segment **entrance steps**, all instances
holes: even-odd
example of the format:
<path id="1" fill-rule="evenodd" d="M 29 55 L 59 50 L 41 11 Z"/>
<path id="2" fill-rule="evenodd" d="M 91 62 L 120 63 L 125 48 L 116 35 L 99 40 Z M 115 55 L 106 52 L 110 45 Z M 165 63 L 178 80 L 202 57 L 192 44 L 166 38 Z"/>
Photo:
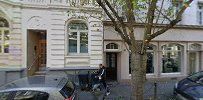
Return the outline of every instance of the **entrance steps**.
<path id="1" fill-rule="evenodd" d="M 35 75 L 46 75 L 47 69 L 46 71 L 46 67 L 40 67 L 38 72 L 37 70 L 35 73 Z"/>

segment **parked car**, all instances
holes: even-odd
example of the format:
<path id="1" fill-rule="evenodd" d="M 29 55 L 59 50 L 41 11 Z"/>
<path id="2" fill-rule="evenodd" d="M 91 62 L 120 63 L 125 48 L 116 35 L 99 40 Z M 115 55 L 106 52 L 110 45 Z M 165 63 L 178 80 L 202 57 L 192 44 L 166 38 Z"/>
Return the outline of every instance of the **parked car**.
<path id="1" fill-rule="evenodd" d="M 185 100 L 203 100 L 203 71 L 199 72 L 198 72 L 191 75 L 183 79 L 177 83 L 175 84 L 174 89 L 174 94 L 178 95 L 177 96 L 177 98 Z"/>
<path id="2" fill-rule="evenodd" d="M 9 83 L 1 87 L 0 88 L 0 100 L 76 100 L 77 96 L 76 87 L 75 89 L 75 84 L 67 78 L 58 76 L 49 76 L 43 75 L 45 76 L 33 76 L 20 79 Z"/>

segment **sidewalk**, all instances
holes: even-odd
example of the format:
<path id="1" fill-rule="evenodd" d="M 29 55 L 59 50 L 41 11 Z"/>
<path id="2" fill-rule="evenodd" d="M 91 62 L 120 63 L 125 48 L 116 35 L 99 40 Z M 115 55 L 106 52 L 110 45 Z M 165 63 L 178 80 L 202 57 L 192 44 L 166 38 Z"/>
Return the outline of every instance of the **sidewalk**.
<path id="1" fill-rule="evenodd" d="M 131 86 L 127 84 L 114 82 L 111 82 L 107 84 L 112 84 L 110 85 L 111 93 L 111 94 L 105 97 L 105 100 L 130 100 L 130 97 L 132 92 L 132 88 Z M 157 93 L 156 93 L 157 95 L 157 100 L 174 100 L 173 94 L 173 90 L 174 84 L 177 82 L 175 81 L 169 81 L 165 82 L 159 82 L 155 85 L 157 85 L 157 91 L 156 89 Z M 153 87 L 155 86 L 154 83 L 150 82 L 149 82 L 145 83 L 145 85 L 144 96 L 145 100 L 152 100 L 154 97 L 155 88 Z"/>

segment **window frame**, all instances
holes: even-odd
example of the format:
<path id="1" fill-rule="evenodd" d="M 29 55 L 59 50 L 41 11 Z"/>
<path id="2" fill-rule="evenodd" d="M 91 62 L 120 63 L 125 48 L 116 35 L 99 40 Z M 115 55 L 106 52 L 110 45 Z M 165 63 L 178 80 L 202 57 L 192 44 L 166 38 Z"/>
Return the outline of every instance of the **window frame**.
<path id="1" fill-rule="evenodd" d="M 173 74 L 177 74 L 182 73 L 183 69 L 182 66 L 183 68 L 184 62 L 181 61 L 184 61 L 184 54 L 183 56 L 184 52 L 183 54 L 184 48 L 184 46 L 180 44 L 176 43 L 168 43 L 166 44 L 165 44 L 161 46 L 160 45 L 161 51 L 161 57 L 160 58 L 161 62 L 160 66 L 161 68 L 160 73 L 163 75 Z M 169 53 L 174 52 L 180 53 L 180 57 L 181 55 L 180 59 L 181 57 L 180 61 L 181 60 L 180 62 L 179 71 L 175 72 L 163 72 L 163 59 L 162 61 L 163 57 L 163 52 L 168 52 L 166 53 L 171 52 Z M 163 50 L 163 46 L 165 46 L 169 47 L 169 45 L 175 45 L 180 47 L 180 50 Z"/>
<path id="2" fill-rule="evenodd" d="M 198 3 L 197 7 L 198 5 L 197 10 L 197 22 L 199 25 L 203 25 L 203 3 Z"/>
<path id="3" fill-rule="evenodd" d="M 106 46 L 106 50 L 118 50 L 119 48 L 118 44 L 114 43 L 108 43 Z M 109 49 L 108 47 L 109 45 Z M 112 47 L 112 48 L 111 49 L 111 47 Z"/>
<path id="4" fill-rule="evenodd" d="M 68 29 L 67 33 L 67 37 L 66 35 L 67 39 L 67 46 L 66 44 L 67 48 L 66 46 L 67 49 L 66 54 L 69 55 L 75 55 L 80 54 L 85 55 L 89 53 L 89 28 L 87 23 L 83 21 L 79 20 L 74 20 L 70 22 L 67 24 L 67 31 Z M 76 32 L 77 34 L 77 45 L 76 50 L 78 51 L 74 52 L 70 52 L 70 50 L 68 49 L 70 49 L 69 34 L 73 32 Z M 80 42 L 81 37 L 81 33 L 86 33 L 87 35 L 87 43 L 88 41 L 87 46 L 87 52 L 83 53 L 82 53 L 80 49 L 81 49 L 81 40 Z M 79 27 L 76 28 L 78 29 L 71 29 L 70 30 L 69 25 L 76 22 L 77 23 L 78 22 L 82 24 L 85 24 L 87 26 L 87 30 L 83 30 L 79 29 Z"/>

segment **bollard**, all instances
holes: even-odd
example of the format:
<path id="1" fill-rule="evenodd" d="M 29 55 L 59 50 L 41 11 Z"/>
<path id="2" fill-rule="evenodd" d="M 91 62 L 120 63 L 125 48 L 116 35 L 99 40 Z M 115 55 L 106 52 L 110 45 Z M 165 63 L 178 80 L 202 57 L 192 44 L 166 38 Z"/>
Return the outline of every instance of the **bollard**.
<path id="1" fill-rule="evenodd" d="M 157 100 L 157 82 L 154 82 L 154 100 Z"/>

